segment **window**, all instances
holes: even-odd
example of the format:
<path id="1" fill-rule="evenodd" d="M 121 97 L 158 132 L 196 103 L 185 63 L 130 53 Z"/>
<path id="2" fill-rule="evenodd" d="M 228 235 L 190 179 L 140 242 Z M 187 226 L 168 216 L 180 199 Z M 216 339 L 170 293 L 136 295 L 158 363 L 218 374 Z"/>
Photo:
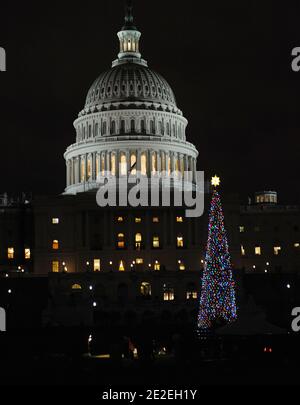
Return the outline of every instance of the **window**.
<path id="1" fill-rule="evenodd" d="M 99 272 L 101 269 L 101 263 L 100 259 L 94 259 L 94 272 Z"/>
<path id="2" fill-rule="evenodd" d="M 115 154 L 112 154 L 111 157 L 111 175 L 115 176 L 116 174 L 116 158 Z"/>
<path id="3" fill-rule="evenodd" d="M 14 259 L 14 249 L 13 247 L 9 247 L 7 251 L 7 255 L 8 259 Z"/>
<path id="4" fill-rule="evenodd" d="M 160 263 L 156 260 L 154 264 L 154 269 L 155 271 L 159 271 L 161 267 Z"/>
<path id="5" fill-rule="evenodd" d="M 153 217 L 152 220 L 153 223 L 159 223 L 159 218 L 157 217 Z"/>
<path id="6" fill-rule="evenodd" d="M 141 217 L 135 217 L 135 223 L 141 223 L 142 221 Z"/>
<path id="7" fill-rule="evenodd" d="M 245 231 L 245 227 L 242 225 L 239 226 L 239 231 L 240 233 L 244 233 Z"/>
<path id="8" fill-rule="evenodd" d="M 182 236 L 177 236 L 177 247 L 179 248 L 183 248 L 184 246 L 184 241 Z"/>
<path id="9" fill-rule="evenodd" d="M 57 273 L 59 272 L 59 262 L 57 261 L 53 261 L 52 264 L 52 272 Z"/>
<path id="10" fill-rule="evenodd" d="M 255 255 L 261 255 L 261 247 L 259 246 L 255 246 Z"/>
<path id="11" fill-rule="evenodd" d="M 141 174 L 143 175 L 147 175 L 147 158 L 145 153 L 142 153 L 141 158 Z"/>
<path id="12" fill-rule="evenodd" d="M 117 237 L 117 247 L 120 249 L 124 249 L 125 247 L 125 235 L 123 233 L 119 233 Z"/>
<path id="13" fill-rule="evenodd" d="M 81 291 L 82 289 L 82 288 L 80 284 L 73 284 L 71 288 L 72 290 Z"/>
<path id="14" fill-rule="evenodd" d="M 173 301 L 175 297 L 174 290 L 175 289 L 165 284 L 164 286 L 163 295 L 163 300 L 166 301 Z"/>
<path id="15" fill-rule="evenodd" d="M 84 157 L 81 157 L 81 182 L 84 182 L 85 180 L 85 161 Z"/>
<path id="16" fill-rule="evenodd" d="M 136 258 L 135 262 L 136 262 L 137 265 L 143 264 L 144 262 L 143 258 Z"/>
<path id="17" fill-rule="evenodd" d="M 154 153 L 152 154 L 151 163 L 151 171 L 152 173 L 156 173 L 157 169 L 157 158 L 156 153 Z"/>
<path id="18" fill-rule="evenodd" d="M 31 250 L 29 248 L 25 248 L 24 251 L 24 256 L 26 260 L 32 259 L 31 258 Z"/>
<path id="19" fill-rule="evenodd" d="M 194 300 L 198 298 L 198 294 L 197 291 L 187 291 L 186 294 L 186 299 L 189 300 Z"/>
<path id="20" fill-rule="evenodd" d="M 87 163 L 87 180 L 91 178 L 92 170 L 92 163 L 91 158 L 88 158 Z"/>
<path id="21" fill-rule="evenodd" d="M 141 233 L 137 233 L 135 236 L 135 247 L 137 250 L 141 249 L 142 245 L 142 237 Z"/>
<path id="22" fill-rule="evenodd" d="M 186 268 L 184 262 L 182 260 L 178 260 L 178 266 L 179 270 L 184 271 Z"/>
<path id="23" fill-rule="evenodd" d="M 142 282 L 141 284 L 140 291 L 142 296 L 146 297 L 150 297 L 151 295 L 151 284 L 147 282 Z"/>
<path id="24" fill-rule="evenodd" d="M 155 235 L 156 236 L 153 236 L 152 244 L 153 248 L 159 248 L 160 246 L 160 241 L 159 236 Z"/>
<path id="25" fill-rule="evenodd" d="M 281 252 L 281 246 L 274 246 L 273 251 L 274 251 L 274 255 L 279 255 Z"/>
<path id="26" fill-rule="evenodd" d="M 244 256 L 245 256 L 246 252 L 245 253 L 245 249 L 243 245 L 241 245 L 241 255 Z"/>
<path id="27" fill-rule="evenodd" d="M 181 216 L 177 216 L 176 219 L 177 224 L 178 223 L 182 223 L 183 221 L 183 217 Z"/>
<path id="28" fill-rule="evenodd" d="M 58 250 L 59 248 L 59 241 L 57 240 L 53 240 L 52 245 L 52 249 L 54 250 Z"/>
<path id="29" fill-rule="evenodd" d="M 136 154 L 131 154 L 130 163 L 130 174 L 135 175 L 136 175 L 136 166 L 137 162 L 136 158 Z"/>
<path id="30" fill-rule="evenodd" d="M 125 153 L 123 153 L 121 154 L 120 165 L 120 171 L 122 176 L 126 176 L 127 174 L 127 161 Z"/>
<path id="31" fill-rule="evenodd" d="M 59 224 L 59 218 L 52 218 L 52 224 L 55 225 Z"/>
<path id="32" fill-rule="evenodd" d="M 125 271 L 125 268 L 123 260 L 121 260 L 119 264 L 119 271 Z"/>
<path id="33" fill-rule="evenodd" d="M 131 132 L 134 133 L 135 131 L 135 121 L 133 120 L 132 119 L 130 124 L 131 130 Z"/>

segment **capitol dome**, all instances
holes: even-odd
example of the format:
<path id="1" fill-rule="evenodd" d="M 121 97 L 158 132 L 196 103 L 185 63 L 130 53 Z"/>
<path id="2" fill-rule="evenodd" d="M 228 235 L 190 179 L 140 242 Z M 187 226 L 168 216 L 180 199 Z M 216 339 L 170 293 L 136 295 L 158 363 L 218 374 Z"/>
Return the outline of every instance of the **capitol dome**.
<path id="1" fill-rule="evenodd" d="M 159 74 L 148 68 L 147 66 L 135 63 L 122 63 L 101 74 L 95 81 L 88 92 L 85 105 L 85 110 L 91 110 L 105 108 L 106 104 L 129 102 L 148 102 L 161 105 L 166 110 L 172 110 L 176 109 L 176 102 L 174 94 L 170 86 L 164 78 Z"/>
<path id="2" fill-rule="evenodd" d="M 120 49 L 117 59 L 112 62 L 112 67 L 100 75 L 94 82 L 88 92 L 84 108 L 80 111 L 74 125 L 76 132 L 76 141 L 68 147 L 64 155 L 66 161 L 67 183 L 65 194 L 73 194 L 98 189 L 101 182 L 101 176 L 107 173 L 118 178 L 136 172 L 149 177 L 154 174 L 178 172 L 182 174 L 187 171 L 191 172 L 194 181 L 196 173 L 196 163 L 198 152 L 193 144 L 189 143 L 186 139 L 186 128 L 188 123 L 182 112 L 177 106 L 174 94 L 170 86 L 162 76 L 149 68 L 147 62 L 142 58 L 139 47 L 139 42 L 141 34 L 133 24 L 132 7 L 128 7 L 126 12 L 125 23 L 118 35 L 120 43 Z"/>

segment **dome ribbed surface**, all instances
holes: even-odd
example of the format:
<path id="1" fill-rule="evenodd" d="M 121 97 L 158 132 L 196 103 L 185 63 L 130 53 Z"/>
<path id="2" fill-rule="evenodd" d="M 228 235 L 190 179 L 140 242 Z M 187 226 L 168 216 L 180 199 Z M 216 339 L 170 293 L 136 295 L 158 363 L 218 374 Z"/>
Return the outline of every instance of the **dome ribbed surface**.
<path id="1" fill-rule="evenodd" d="M 115 102 L 120 102 L 141 101 L 158 103 L 163 104 L 168 104 L 176 107 L 176 102 L 174 94 L 170 86 L 162 76 L 145 66 L 134 63 L 126 63 L 114 67 L 100 75 L 94 82 L 89 91 L 86 99 L 85 108 L 89 108 L 103 104 Z"/>

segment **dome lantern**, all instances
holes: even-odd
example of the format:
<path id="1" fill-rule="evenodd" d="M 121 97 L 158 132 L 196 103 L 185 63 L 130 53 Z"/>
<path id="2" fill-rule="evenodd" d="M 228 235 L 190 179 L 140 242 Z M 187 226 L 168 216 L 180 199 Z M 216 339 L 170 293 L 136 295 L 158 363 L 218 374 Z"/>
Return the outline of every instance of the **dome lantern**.
<path id="1" fill-rule="evenodd" d="M 125 10 L 125 23 L 121 31 L 117 33 L 120 43 L 120 51 L 118 55 L 118 59 L 112 62 L 113 67 L 120 64 L 129 62 L 141 64 L 147 67 L 147 62 L 141 58 L 141 54 L 139 50 L 139 41 L 141 36 L 141 32 L 134 26 L 133 21 L 134 21 L 133 14 L 133 6 L 131 0 L 127 0 Z"/>

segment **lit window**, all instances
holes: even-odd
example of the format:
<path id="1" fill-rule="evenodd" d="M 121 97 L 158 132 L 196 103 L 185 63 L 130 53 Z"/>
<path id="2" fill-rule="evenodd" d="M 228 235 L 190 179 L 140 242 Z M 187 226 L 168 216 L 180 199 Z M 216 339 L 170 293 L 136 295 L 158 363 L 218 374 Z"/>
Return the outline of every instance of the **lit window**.
<path id="1" fill-rule="evenodd" d="M 150 297 L 151 295 L 151 284 L 147 282 L 142 282 L 141 285 L 140 289 L 141 293 L 141 295 L 142 295 L 146 297 Z"/>
<path id="2" fill-rule="evenodd" d="M 240 233 L 244 233 L 245 231 L 245 227 L 243 226 L 239 226 L 239 231 Z"/>
<path id="3" fill-rule="evenodd" d="M 57 261 L 53 261 L 52 264 L 52 272 L 57 273 L 59 272 L 59 262 Z"/>
<path id="4" fill-rule="evenodd" d="M 163 300 L 166 301 L 173 301 L 175 297 L 174 290 L 175 289 L 166 285 L 164 285 Z"/>
<path id="5" fill-rule="evenodd" d="M 137 258 L 135 261 L 137 265 L 141 264 L 145 263 L 144 262 L 143 258 Z"/>
<path id="6" fill-rule="evenodd" d="M 255 246 L 255 255 L 261 255 L 261 247 L 259 246 Z"/>
<path id="7" fill-rule="evenodd" d="M 159 223 L 159 218 L 157 217 L 153 217 L 152 220 L 153 223 Z"/>
<path id="8" fill-rule="evenodd" d="M 137 233 L 135 236 L 135 247 L 137 250 L 141 249 L 142 243 L 142 237 L 141 233 Z"/>
<path id="9" fill-rule="evenodd" d="M 115 154 L 112 154 L 111 157 L 111 175 L 114 176 L 116 175 L 116 158 Z"/>
<path id="10" fill-rule="evenodd" d="M 29 248 L 25 248 L 24 253 L 25 259 L 28 260 L 31 258 L 31 250 Z"/>
<path id="11" fill-rule="evenodd" d="M 120 216 L 118 217 L 117 218 L 117 222 L 121 223 L 124 222 L 124 217 Z"/>
<path id="12" fill-rule="evenodd" d="M 136 158 L 136 154 L 132 154 L 130 160 L 130 174 L 135 175 L 136 175 L 136 166 L 137 162 Z"/>
<path id="13" fill-rule="evenodd" d="M 273 251 L 274 251 L 274 255 L 279 255 L 281 252 L 281 246 L 274 246 Z"/>
<path id="14" fill-rule="evenodd" d="M 177 247 L 179 248 L 183 248 L 184 246 L 184 241 L 182 236 L 177 236 Z"/>
<path id="15" fill-rule="evenodd" d="M 9 247 L 7 251 L 8 260 L 9 259 L 14 259 L 14 249 L 13 247 Z"/>
<path id="16" fill-rule="evenodd" d="M 52 218 L 52 224 L 56 225 L 59 224 L 59 218 Z"/>
<path id="17" fill-rule="evenodd" d="M 87 161 L 87 179 L 90 179 L 92 171 L 92 166 L 91 168 L 92 164 L 90 157 Z"/>
<path id="18" fill-rule="evenodd" d="M 185 271 L 184 270 L 186 269 L 185 265 L 182 261 L 178 261 L 179 266 L 179 270 Z"/>
<path id="19" fill-rule="evenodd" d="M 156 260 L 154 264 L 154 269 L 155 271 L 159 271 L 161 267 L 160 263 Z"/>
<path id="20" fill-rule="evenodd" d="M 186 299 L 189 300 L 194 300 L 198 298 L 198 294 L 197 291 L 187 291 L 186 294 Z"/>
<path id="21" fill-rule="evenodd" d="M 244 247 L 245 246 L 241 245 L 241 255 L 244 256 L 245 256 L 246 252 Z"/>
<path id="22" fill-rule="evenodd" d="M 120 172 L 122 176 L 126 176 L 127 174 L 127 161 L 126 156 L 123 152 L 121 155 L 120 162 Z"/>
<path id="23" fill-rule="evenodd" d="M 177 216 L 176 218 L 176 222 L 181 223 L 183 222 L 183 217 L 181 216 Z"/>
<path id="24" fill-rule="evenodd" d="M 297 248 L 299 248 L 300 247 L 300 243 L 296 242 L 295 244 L 294 242 L 294 247 Z"/>
<path id="25" fill-rule="evenodd" d="M 71 288 L 73 290 L 78 290 L 76 291 L 81 290 L 82 290 L 82 288 L 80 284 L 73 284 Z"/>
<path id="26" fill-rule="evenodd" d="M 125 247 L 125 235 L 123 233 L 119 233 L 117 239 L 117 247 L 120 249 L 124 249 Z"/>
<path id="27" fill-rule="evenodd" d="M 147 158 L 145 153 L 142 153 L 141 158 L 141 174 L 143 175 L 147 175 Z"/>
<path id="28" fill-rule="evenodd" d="M 101 263 L 100 259 L 94 259 L 94 272 L 97 272 L 101 270 Z"/>
<path id="29" fill-rule="evenodd" d="M 136 217 L 135 219 L 135 223 L 141 223 L 142 221 L 143 220 L 139 217 Z"/>
<path id="30" fill-rule="evenodd" d="M 54 250 L 58 250 L 59 248 L 59 241 L 57 240 L 53 240 L 52 245 L 52 249 Z"/>
<path id="31" fill-rule="evenodd" d="M 123 260 L 121 260 L 119 264 L 119 271 L 125 271 L 125 268 Z"/>
<path id="32" fill-rule="evenodd" d="M 159 236 L 155 235 L 156 236 L 153 236 L 152 244 L 153 248 L 159 248 L 160 246 L 160 241 Z"/>

